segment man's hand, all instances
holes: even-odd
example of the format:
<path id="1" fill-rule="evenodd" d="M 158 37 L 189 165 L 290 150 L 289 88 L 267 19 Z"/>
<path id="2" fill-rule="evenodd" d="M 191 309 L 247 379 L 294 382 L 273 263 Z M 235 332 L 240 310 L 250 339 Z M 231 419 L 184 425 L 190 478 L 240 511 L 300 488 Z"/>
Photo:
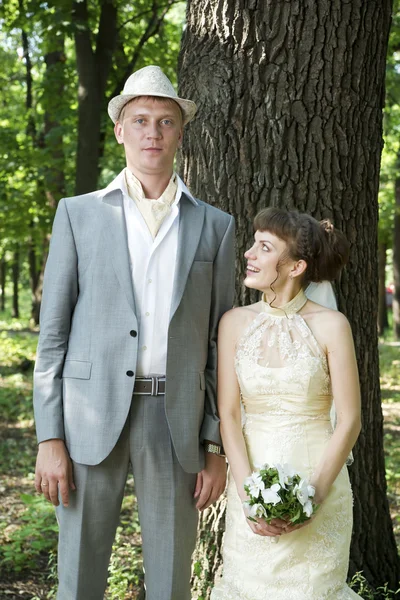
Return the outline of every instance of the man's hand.
<path id="1" fill-rule="evenodd" d="M 194 496 L 197 499 L 196 508 L 201 511 L 207 508 L 216 501 L 223 492 L 226 484 L 226 475 L 227 467 L 225 458 L 212 453 L 205 452 L 205 467 L 197 476 L 196 486 Z"/>
<path id="2" fill-rule="evenodd" d="M 35 476 L 35 488 L 38 493 L 43 493 L 46 498 L 55 506 L 59 505 L 58 492 L 59 490 L 64 507 L 68 506 L 69 498 L 69 490 L 75 490 L 76 488 L 73 480 L 72 463 L 63 440 L 59 439 L 51 439 L 40 443 L 37 456 Z"/>

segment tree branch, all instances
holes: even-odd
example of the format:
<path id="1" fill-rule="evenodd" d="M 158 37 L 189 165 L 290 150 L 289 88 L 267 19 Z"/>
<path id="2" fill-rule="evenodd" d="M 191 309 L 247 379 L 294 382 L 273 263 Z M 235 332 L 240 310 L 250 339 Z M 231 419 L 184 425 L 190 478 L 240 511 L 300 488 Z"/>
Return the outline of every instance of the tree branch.
<path id="1" fill-rule="evenodd" d="M 76 56 L 79 84 L 78 96 L 79 100 L 83 99 L 87 95 L 87 91 L 93 84 L 96 72 L 95 67 L 95 60 L 90 37 L 90 31 L 88 21 L 88 13 L 87 0 L 75 1 L 72 8 L 72 21 L 75 26 L 75 31 L 74 35 L 76 52 Z"/>
<path id="2" fill-rule="evenodd" d="M 139 41 L 134 51 L 131 59 L 125 69 L 122 75 L 115 86 L 113 91 L 109 96 L 107 100 L 107 104 L 111 99 L 119 94 L 128 78 L 134 69 L 137 61 L 140 55 L 141 50 L 148 40 L 155 36 L 158 32 L 168 11 L 172 5 L 176 3 L 176 0 L 170 0 L 163 6 L 163 10 L 159 16 L 157 11 L 161 7 L 157 6 L 157 2 L 153 2 L 152 16 L 148 23 L 145 31 Z"/>
<path id="3" fill-rule="evenodd" d="M 23 52 L 23 58 L 25 59 L 26 75 L 25 79 L 27 88 L 26 95 L 26 106 L 28 114 L 26 133 L 32 140 L 34 144 L 37 142 L 36 137 L 36 127 L 32 112 L 33 106 L 33 97 L 32 86 L 33 82 L 32 73 L 32 64 L 29 51 L 29 43 L 27 34 L 23 27 L 21 29 L 21 33 Z M 23 0 L 19 0 L 18 4 L 21 15 L 24 11 Z"/>
<path id="4" fill-rule="evenodd" d="M 121 24 L 118 28 L 118 32 L 123 29 L 126 25 L 150 13 L 154 10 L 153 8 L 141 12 L 135 15 Z M 182 0 L 172 0 L 174 1 L 168 3 L 167 5 L 163 5 L 159 6 L 159 8 L 163 8 L 168 5 L 171 6 L 174 4 L 177 4 L 182 2 Z"/>

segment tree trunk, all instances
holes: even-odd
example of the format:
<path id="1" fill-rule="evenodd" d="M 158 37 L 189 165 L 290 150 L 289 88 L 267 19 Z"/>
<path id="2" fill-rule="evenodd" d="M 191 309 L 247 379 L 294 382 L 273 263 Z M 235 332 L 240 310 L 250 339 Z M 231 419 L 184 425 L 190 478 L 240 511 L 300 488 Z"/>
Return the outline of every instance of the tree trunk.
<path id="1" fill-rule="evenodd" d="M 31 304 L 31 319 L 34 325 L 39 325 L 40 310 L 42 297 L 43 285 L 44 271 L 48 255 L 50 236 L 46 236 L 43 240 L 42 248 L 38 255 L 38 249 L 32 238 L 29 243 L 28 252 L 28 259 L 30 279 L 32 303 Z"/>
<path id="2" fill-rule="evenodd" d="M 117 9 L 112 0 L 101 0 L 101 12 L 95 52 L 92 47 L 87 0 L 73 2 L 73 14 L 76 27 L 75 32 L 75 44 L 79 81 L 78 104 L 78 139 L 75 193 L 82 194 L 96 189 L 99 172 L 99 155 L 101 128 L 104 98 L 107 80 L 111 67 L 117 32 Z"/>
<path id="3" fill-rule="evenodd" d="M 46 66 L 46 71 L 44 79 L 44 103 L 45 107 L 44 124 L 44 144 L 45 152 L 52 160 L 46 161 L 45 178 L 45 192 L 48 205 L 55 210 L 58 202 L 65 194 L 65 160 L 63 142 L 63 130 L 62 115 L 60 115 L 60 103 L 65 94 L 65 65 L 64 36 L 54 28 L 48 34 L 46 40 L 48 48 L 44 58 Z"/>
<path id="4" fill-rule="evenodd" d="M 395 210 L 394 223 L 393 246 L 393 267 L 394 283 L 393 306 L 393 323 L 395 338 L 400 341 L 400 178 L 397 178 L 395 184 Z"/>
<path id="5" fill-rule="evenodd" d="M 204 511 L 200 513 L 198 531 L 198 538 L 196 548 L 192 558 L 193 563 L 192 582 L 192 594 L 194 594 L 194 598 L 209 598 L 210 586 L 214 579 L 222 570 L 222 560 L 221 549 L 223 534 L 225 527 L 226 496 L 224 495 L 219 501 Z"/>
<path id="6" fill-rule="evenodd" d="M 13 294 L 12 315 L 13 318 L 19 318 L 20 315 L 19 310 L 19 285 L 20 263 L 20 255 L 19 250 L 14 252 L 12 267 Z"/>
<path id="7" fill-rule="evenodd" d="M 44 57 L 46 68 L 44 79 L 43 104 L 45 108 L 44 123 L 44 137 L 41 145 L 45 157 L 49 157 L 49 160 L 44 160 L 44 186 L 42 181 L 38 182 L 39 189 L 45 195 L 48 206 L 55 211 L 58 202 L 65 194 L 65 161 L 63 143 L 62 112 L 59 105 L 64 96 L 65 80 L 65 69 L 64 36 L 55 28 L 49 31 L 46 38 L 47 50 Z M 48 253 L 50 236 L 41 234 L 37 229 L 36 223 L 32 221 L 30 225 L 32 234 L 28 245 L 28 257 L 31 289 L 32 295 L 31 318 L 36 326 L 39 321 L 44 271 Z"/>
<path id="8" fill-rule="evenodd" d="M 378 313 L 378 331 L 380 336 L 383 336 L 385 331 L 389 327 L 386 295 L 386 274 L 387 252 L 387 245 L 384 241 L 379 241 L 378 244 L 379 262 L 379 266 L 378 270 L 379 274 L 379 290 Z"/>
<path id="9" fill-rule="evenodd" d="M 0 303 L 0 311 L 3 312 L 5 311 L 5 306 L 6 294 L 5 290 L 6 280 L 6 265 L 5 256 L 3 255 L 0 261 L 0 292 L 1 296 Z"/>
<path id="10" fill-rule="evenodd" d="M 350 471 L 355 499 L 354 513 L 355 521 L 349 573 L 361 570 L 374 587 L 388 581 L 393 588 L 399 580 L 399 563 L 386 494 L 377 338 L 378 296 L 377 234 L 379 165 L 382 146 L 382 109 L 384 98 L 385 61 L 391 13 L 391 0 L 352 1 L 324 0 L 317 2 L 258 0 L 189 0 L 186 27 L 179 60 L 180 94 L 198 103 L 198 117 L 189 125 L 184 141 L 179 169 L 195 195 L 235 215 L 237 236 L 237 303 L 244 304 L 257 299 L 257 294 L 243 288 L 245 262 L 242 255 L 252 241 L 252 219 L 258 211 L 268 205 L 299 209 L 318 217 L 330 217 L 338 228 L 343 230 L 351 243 L 351 260 L 337 285 L 339 306 L 351 321 L 359 366 L 362 397 L 363 429 L 355 449 L 355 463 Z"/>

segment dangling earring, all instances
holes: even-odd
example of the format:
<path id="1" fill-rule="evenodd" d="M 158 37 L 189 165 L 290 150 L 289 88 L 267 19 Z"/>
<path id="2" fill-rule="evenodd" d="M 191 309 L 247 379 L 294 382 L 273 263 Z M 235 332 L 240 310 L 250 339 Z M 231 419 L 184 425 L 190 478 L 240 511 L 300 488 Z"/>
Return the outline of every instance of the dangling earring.
<path id="1" fill-rule="evenodd" d="M 293 279 L 293 275 L 291 272 L 289 275 L 290 280 L 291 279 Z"/>

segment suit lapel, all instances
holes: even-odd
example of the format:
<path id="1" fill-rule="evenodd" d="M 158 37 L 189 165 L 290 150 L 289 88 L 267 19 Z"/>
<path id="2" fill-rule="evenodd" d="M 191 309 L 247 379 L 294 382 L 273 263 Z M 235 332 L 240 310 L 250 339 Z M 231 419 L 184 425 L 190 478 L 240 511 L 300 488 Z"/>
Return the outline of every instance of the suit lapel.
<path id="1" fill-rule="evenodd" d="M 204 219 L 204 206 L 200 204 L 194 204 L 183 192 L 180 202 L 180 216 L 177 259 L 175 273 L 170 318 L 171 320 L 181 301 L 188 277 L 200 239 L 202 231 Z"/>
<path id="2" fill-rule="evenodd" d="M 106 194 L 103 198 L 104 222 L 104 228 L 103 232 L 106 240 L 106 249 L 112 261 L 113 267 L 121 287 L 132 310 L 136 313 L 131 270 L 130 264 L 128 244 L 125 217 L 123 207 L 123 199 L 121 190 L 114 189 Z"/>

